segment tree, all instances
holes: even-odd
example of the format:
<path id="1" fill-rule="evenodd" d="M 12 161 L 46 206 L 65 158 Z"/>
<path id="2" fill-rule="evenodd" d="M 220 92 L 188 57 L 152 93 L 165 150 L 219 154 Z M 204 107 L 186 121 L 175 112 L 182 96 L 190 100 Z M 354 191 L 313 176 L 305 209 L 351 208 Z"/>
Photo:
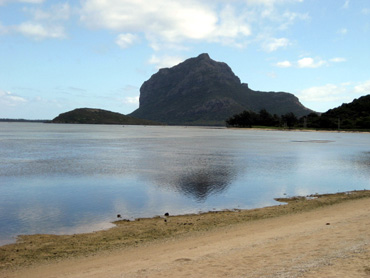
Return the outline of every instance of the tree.
<path id="1" fill-rule="evenodd" d="M 268 126 L 275 126 L 279 125 L 279 120 L 277 115 L 272 116 L 266 109 L 261 109 L 258 116 L 258 123 L 259 125 Z"/>
<path id="2" fill-rule="evenodd" d="M 252 124 L 254 124 L 256 116 L 256 114 L 252 112 L 245 111 L 241 112 L 243 113 L 237 114 L 226 120 L 226 124 L 229 126 L 238 127 L 252 127 Z"/>
<path id="3" fill-rule="evenodd" d="M 283 115 L 282 116 L 282 120 L 284 124 L 286 124 L 287 127 L 290 128 L 294 127 L 298 122 L 298 120 L 294 113 L 290 112 L 288 113 L 287 113 Z"/>

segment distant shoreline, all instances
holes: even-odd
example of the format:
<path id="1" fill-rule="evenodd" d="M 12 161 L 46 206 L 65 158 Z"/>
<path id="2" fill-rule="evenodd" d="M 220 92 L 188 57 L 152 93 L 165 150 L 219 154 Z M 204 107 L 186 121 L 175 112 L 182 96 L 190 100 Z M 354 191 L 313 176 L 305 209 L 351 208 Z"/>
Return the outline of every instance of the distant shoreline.
<path id="1" fill-rule="evenodd" d="M 4 118 L 6 119 L 0 119 L 0 122 L 28 122 L 35 123 L 33 122 L 40 123 L 48 123 L 52 121 L 50 120 L 36 120 L 20 119 L 10 119 Z"/>
<path id="2" fill-rule="evenodd" d="M 317 132 L 338 133 L 370 133 L 370 130 L 336 130 L 314 129 L 303 129 L 299 128 L 295 129 L 295 128 L 290 129 L 286 128 L 261 127 L 250 127 L 252 128 L 244 127 L 236 127 L 218 126 L 214 126 L 180 125 L 151 125 L 156 126 L 164 127 L 162 126 L 172 127 L 170 126 L 177 127 L 185 127 L 208 128 L 219 129 L 242 130 L 247 130 L 270 131 L 286 131 L 291 132 L 289 131 L 308 132 Z M 11 123 L 15 122 L 26 123 L 41 123 L 60 124 L 64 124 L 79 125 L 77 124 L 86 125 L 109 125 L 107 126 L 116 125 L 123 125 L 121 124 L 100 124 L 78 123 L 54 123 L 50 120 L 38 120 L 16 119 L 0 119 L 0 122 L 6 122 Z M 124 124 L 128 126 L 135 124 Z M 138 125 L 141 126 L 143 125 Z"/>
<path id="3" fill-rule="evenodd" d="M 335 130 L 315 129 L 298 129 L 291 128 L 293 129 L 282 128 L 258 127 L 254 127 L 250 128 L 244 127 L 239 128 L 237 127 L 227 127 L 227 129 L 238 130 L 256 130 L 265 131 L 263 130 L 270 131 L 286 131 L 291 132 L 289 131 L 295 132 L 293 131 L 304 132 L 315 132 L 334 133 L 370 133 L 370 131 L 368 130 Z"/>

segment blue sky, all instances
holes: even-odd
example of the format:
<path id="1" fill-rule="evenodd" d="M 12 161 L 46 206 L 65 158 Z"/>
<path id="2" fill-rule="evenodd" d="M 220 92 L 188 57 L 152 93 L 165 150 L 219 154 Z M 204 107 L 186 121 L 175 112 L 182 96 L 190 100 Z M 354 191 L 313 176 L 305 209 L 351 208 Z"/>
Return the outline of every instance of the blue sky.
<path id="1" fill-rule="evenodd" d="M 43 0 L 0 0 L 0 118 L 52 119 L 61 113 L 80 107 L 100 108 L 127 114 L 138 108 L 140 85 L 160 68 L 173 66 L 186 59 L 207 52 L 212 59 L 228 63 L 238 77 L 252 89 L 264 91 L 283 91 L 295 94 L 305 106 L 316 111 L 323 112 L 364 95 L 370 94 L 370 0 L 143 0 L 87 0 L 75 1 Z"/>

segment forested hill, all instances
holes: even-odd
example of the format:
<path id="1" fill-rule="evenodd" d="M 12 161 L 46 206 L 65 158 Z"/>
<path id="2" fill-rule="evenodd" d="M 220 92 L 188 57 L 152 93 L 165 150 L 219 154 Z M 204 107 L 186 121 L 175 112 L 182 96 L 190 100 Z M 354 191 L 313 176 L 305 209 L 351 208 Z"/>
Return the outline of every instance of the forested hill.
<path id="1" fill-rule="evenodd" d="M 321 115 L 321 123 L 322 127 L 334 127 L 338 126 L 338 120 L 339 122 L 340 128 L 347 129 L 370 129 L 370 95 L 366 95 L 354 100 L 350 103 L 346 104 L 343 104 L 337 108 L 331 109 Z"/>
<path id="2" fill-rule="evenodd" d="M 301 128 L 322 129 L 331 130 L 335 129 L 346 130 L 370 130 L 370 94 L 356 99 L 352 102 L 347 104 L 343 104 L 339 107 L 327 111 L 327 112 L 320 115 L 317 113 L 312 113 L 299 119 L 292 113 L 288 113 L 280 117 L 276 115 L 269 114 L 266 110 L 262 110 L 258 113 L 247 111 L 235 115 L 226 120 L 226 125 L 234 127 L 270 126 L 278 127 Z"/>
<path id="3" fill-rule="evenodd" d="M 86 108 L 80 108 L 64 113 L 60 114 L 60 115 L 52 120 L 52 123 L 65 123 L 88 124 L 112 124 L 135 125 L 159 125 L 159 123 L 147 120 L 138 119 L 118 113 L 100 109 Z"/>

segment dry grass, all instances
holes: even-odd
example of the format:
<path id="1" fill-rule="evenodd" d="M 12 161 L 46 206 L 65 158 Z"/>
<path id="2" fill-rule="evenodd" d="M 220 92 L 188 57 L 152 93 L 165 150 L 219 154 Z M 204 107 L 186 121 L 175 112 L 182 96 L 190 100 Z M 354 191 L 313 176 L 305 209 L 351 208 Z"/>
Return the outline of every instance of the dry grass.
<path id="1" fill-rule="evenodd" d="M 31 265 L 35 263 L 54 261 L 59 259 L 91 255 L 104 251 L 119 249 L 131 246 L 135 246 L 162 239 L 165 239 L 188 234 L 192 232 L 199 232 L 211 230 L 219 227 L 223 227 L 256 220 L 277 217 L 283 215 L 313 210 L 321 207 L 335 204 L 351 200 L 370 197 L 370 192 L 365 190 L 334 194 L 313 195 L 308 198 L 304 197 L 282 198 L 276 200 L 287 203 L 286 205 L 281 205 L 257 209 L 247 210 L 218 211 L 199 214 L 138 219 L 135 221 L 125 221 L 125 220 L 114 222 L 117 226 L 108 230 L 85 234 L 67 235 L 34 235 L 20 236 L 15 244 L 6 245 L 0 247 L 0 269 L 15 268 L 19 266 L 24 266 Z M 365 269 L 365 272 L 370 272 L 370 269 Z"/>

